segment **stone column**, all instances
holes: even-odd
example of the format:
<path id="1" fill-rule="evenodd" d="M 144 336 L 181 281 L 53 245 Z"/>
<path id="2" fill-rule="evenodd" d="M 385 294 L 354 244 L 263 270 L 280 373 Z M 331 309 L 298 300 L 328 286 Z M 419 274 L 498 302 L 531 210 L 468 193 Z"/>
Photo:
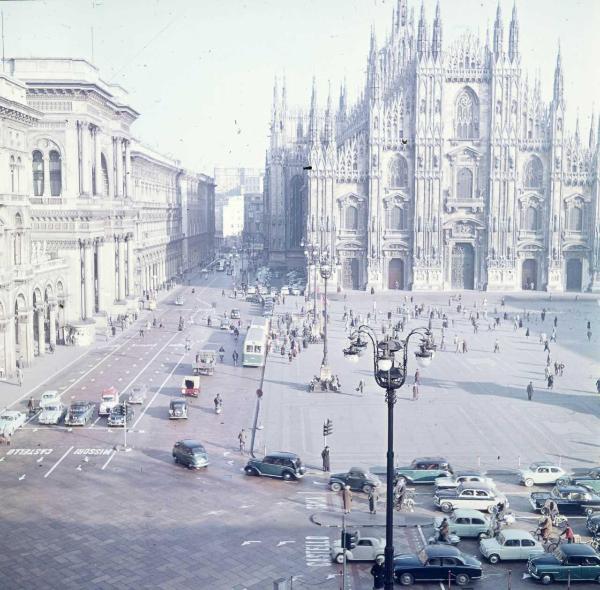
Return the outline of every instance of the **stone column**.
<path id="1" fill-rule="evenodd" d="M 96 180 L 95 195 L 103 195 L 103 178 L 101 160 L 100 135 L 100 128 L 96 126 L 93 129 L 95 161 Z"/>
<path id="2" fill-rule="evenodd" d="M 84 250 L 84 319 L 92 319 L 94 308 L 94 293 L 93 270 L 93 243 L 91 239 L 82 240 L 82 246 Z"/>
<path id="3" fill-rule="evenodd" d="M 125 167 L 124 173 L 125 175 L 125 196 L 131 199 L 131 168 L 130 145 L 130 140 L 124 140 Z"/>
<path id="4" fill-rule="evenodd" d="M 118 300 L 122 302 L 125 298 L 125 242 L 122 236 L 117 236 L 118 260 Z"/>
<path id="5" fill-rule="evenodd" d="M 44 181 L 43 188 L 43 197 L 51 197 L 50 180 L 50 162 L 49 153 L 47 153 L 43 160 Z"/>
<path id="6" fill-rule="evenodd" d="M 106 280 L 107 275 L 104 267 L 106 263 L 104 246 L 105 242 L 104 238 L 100 237 L 95 239 L 95 245 L 97 256 L 97 287 L 96 285 L 98 296 L 98 311 L 103 311 L 105 307 L 105 295 L 107 288 Z"/>
<path id="7" fill-rule="evenodd" d="M 45 341 L 44 310 L 42 306 L 37 307 L 35 311 L 38 330 L 38 356 L 45 356 Z"/>
<path id="8" fill-rule="evenodd" d="M 11 319 L 6 319 L 4 320 L 0 320 L 0 336 L 3 340 L 3 355 L 2 364 L 0 368 L 4 369 L 4 376 L 9 377 L 13 375 L 16 362 L 14 355 L 15 346 L 14 339 L 14 321 Z"/>
<path id="9" fill-rule="evenodd" d="M 123 168 L 122 145 L 122 138 L 116 138 L 115 141 L 116 173 L 115 189 L 114 190 L 115 198 L 122 198 L 123 194 Z"/>
<path id="10" fill-rule="evenodd" d="M 57 304 L 56 301 L 51 301 L 48 303 L 49 307 L 49 341 L 52 346 L 56 346 L 56 308 Z"/>
<path id="11" fill-rule="evenodd" d="M 30 366 L 33 360 L 33 352 L 34 348 L 33 344 L 34 340 L 33 333 L 33 311 L 21 311 L 19 314 L 19 338 L 21 353 L 25 366 Z"/>
<path id="12" fill-rule="evenodd" d="M 134 267 L 135 263 L 134 254 L 134 248 L 133 233 L 127 234 L 127 242 L 126 240 L 127 248 L 127 295 L 130 297 L 134 297 L 135 293 L 134 276 Z"/>
<path id="13" fill-rule="evenodd" d="M 82 192 L 86 195 L 92 195 L 91 176 L 91 139 L 89 123 L 81 122 L 81 131 L 82 143 L 81 147 L 82 173 Z"/>

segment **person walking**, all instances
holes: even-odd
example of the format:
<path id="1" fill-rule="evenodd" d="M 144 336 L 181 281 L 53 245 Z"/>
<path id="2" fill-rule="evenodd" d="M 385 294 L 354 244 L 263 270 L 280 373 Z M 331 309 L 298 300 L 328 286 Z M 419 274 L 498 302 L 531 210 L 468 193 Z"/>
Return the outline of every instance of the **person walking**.
<path id="1" fill-rule="evenodd" d="M 533 385 L 531 380 L 526 388 L 528 400 L 531 401 L 533 397 L 534 390 Z"/>
<path id="2" fill-rule="evenodd" d="M 242 429 L 238 435 L 239 447 L 241 455 L 245 452 L 246 442 L 246 433 L 244 429 Z"/>
<path id="3" fill-rule="evenodd" d="M 463 353 L 467 353 L 468 351 L 467 343 L 465 339 L 463 339 L 462 342 L 462 351 Z"/>
<path id="4" fill-rule="evenodd" d="M 364 389 L 364 382 L 361 378 L 356 389 L 356 391 L 360 392 L 361 395 L 363 395 Z"/>
<path id="5" fill-rule="evenodd" d="M 377 511 L 377 505 L 379 498 L 379 497 L 378 493 L 376 489 L 372 488 L 369 493 L 368 496 L 369 512 L 374 515 Z"/>
<path id="6" fill-rule="evenodd" d="M 384 558 L 380 556 L 376 561 L 372 567 L 370 572 L 373 577 L 373 589 L 378 590 L 383 589 L 385 585 L 385 571 Z"/>
<path id="7" fill-rule="evenodd" d="M 419 397 L 419 387 L 418 383 L 414 383 L 412 389 L 412 401 L 417 401 Z"/>
<path id="8" fill-rule="evenodd" d="M 414 379 L 414 383 L 418 385 L 420 384 L 420 372 L 418 368 L 415 372 Z"/>
<path id="9" fill-rule="evenodd" d="M 600 394 L 600 377 L 596 382 L 596 386 L 597 392 L 598 393 Z"/>
<path id="10" fill-rule="evenodd" d="M 553 389 L 554 380 L 554 376 L 551 374 L 549 374 L 547 380 L 547 388 L 549 389 Z"/>
<path id="11" fill-rule="evenodd" d="M 21 388 L 23 384 L 23 371 L 21 367 L 17 367 L 16 372 L 16 373 L 18 384 Z"/>
<path id="12" fill-rule="evenodd" d="M 323 471 L 327 473 L 330 472 L 330 450 L 329 446 L 326 445 L 323 450 L 321 454 L 322 459 Z"/>
<path id="13" fill-rule="evenodd" d="M 28 402 L 28 412 L 30 415 L 34 413 L 35 413 L 35 404 L 33 396 L 32 398 L 31 396 Z"/>
<path id="14" fill-rule="evenodd" d="M 353 496 L 349 485 L 345 485 L 342 491 L 342 499 L 344 512 L 348 515 L 351 511 L 352 503 L 352 498 Z"/>
<path id="15" fill-rule="evenodd" d="M 494 345 L 494 353 L 498 353 L 500 352 L 500 348 L 499 341 L 500 340 L 496 339 Z"/>
<path id="16" fill-rule="evenodd" d="M 588 328 L 587 333 L 588 342 L 591 341 L 592 333 L 591 329 L 589 329 Z"/>

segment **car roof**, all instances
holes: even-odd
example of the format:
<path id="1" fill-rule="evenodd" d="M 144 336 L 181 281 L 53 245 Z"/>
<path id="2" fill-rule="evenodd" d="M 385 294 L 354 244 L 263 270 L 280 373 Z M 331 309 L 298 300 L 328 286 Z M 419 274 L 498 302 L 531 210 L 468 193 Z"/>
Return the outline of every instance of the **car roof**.
<path id="1" fill-rule="evenodd" d="M 1 413 L 1 414 L 5 416 L 7 415 L 11 415 L 11 416 L 19 414 L 21 414 L 21 412 L 13 410 L 6 410 Z"/>
<path id="2" fill-rule="evenodd" d="M 591 491 L 587 488 L 582 486 L 569 485 L 567 486 L 556 486 L 561 493 L 570 493 L 572 492 L 583 493 Z"/>
<path id="3" fill-rule="evenodd" d="M 456 473 L 455 473 L 453 477 L 456 478 L 463 476 L 473 476 L 486 477 L 482 472 L 476 471 L 461 471 Z"/>
<path id="4" fill-rule="evenodd" d="M 42 396 L 50 394 L 53 395 L 57 395 L 58 393 L 58 391 L 56 390 L 46 390 L 41 394 Z"/>
<path id="5" fill-rule="evenodd" d="M 456 547 L 437 545 L 428 545 L 424 548 L 428 556 L 432 557 L 453 556 L 460 556 L 461 552 Z"/>
<path id="6" fill-rule="evenodd" d="M 297 454 L 292 452 L 276 451 L 268 453 L 268 454 L 264 456 L 276 457 L 285 458 L 290 458 L 292 459 L 299 458 Z"/>
<path id="7" fill-rule="evenodd" d="M 530 464 L 530 467 L 556 467 L 561 468 L 556 463 L 547 461 L 537 461 L 539 462 L 534 462 Z"/>
<path id="8" fill-rule="evenodd" d="M 521 529 L 516 529 L 504 528 L 501 532 L 505 539 L 520 539 L 525 537 L 530 539 L 531 535 L 528 531 Z"/>
<path id="9" fill-rule="evenodd" d="M 468 517 L 489 518 L 480 511 L 475 509 L 458 508 L 453 511 L 454 515 L 458 517 Z"/>
<path id="10" fill-rule="evenodd" d="M 200 447 L 204 448 L 204 445 L 200 442 L 194 439 L 182 439 L 184 440 L 176 441 L 180 444 L 190 447 Z"/>
<path id="11" fill-rule="evenodd" d="M 566 544 L 561 544 L 560 548 L 565 555 L 584 555 L 586 556 L 597 555 L 595 550 L 589 545 L 585 543 L 574 543 L 570 544 L 564 543 Z"/>
<path id="12" fill-rule="evenodd" d="M 482 482 L 462 482 L 459 487 L 462 489 L 480 489 L 493 490 L 494 486 L 493 485 Z"/>
<path id="13" fill-rule="evenodd" d="M 424 461 L 433 462 L 438 462 L 449 463 L 449 462 L 446 458 L 440 457 L 419 457 L 412 460 L 412 463 L 417 462 L 426 462 Z"/>

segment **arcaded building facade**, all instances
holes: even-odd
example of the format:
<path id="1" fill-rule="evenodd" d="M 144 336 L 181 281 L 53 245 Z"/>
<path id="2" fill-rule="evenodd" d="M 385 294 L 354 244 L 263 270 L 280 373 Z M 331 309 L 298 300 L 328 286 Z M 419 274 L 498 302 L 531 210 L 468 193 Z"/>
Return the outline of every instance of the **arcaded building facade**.
<path id="1" fill-rule="evenodd" d="M 520 27 L 516 7 L 508 21 L 498 7 L 492 31 L 484 41 L 469 33 L 449 43 L 443 36 L 443 21 L 439 3 L 431 27 L 423 7 L 417 20 L 404 0 L 397 0 L 390 34 L 380 49 L 372 34 L 364 90 L 354 105 L 349 105 L 343 85 L 334 106 L 331 94 L 319 105 L 314 80 L 310 108 L 300 111 L 288 107 L 285 88 L 275 87 L 265 183 L 266 239 L 272 265 L 303 266 L 305 244 L 315 244 L 339 263 L 333 279 L 341 288 L 441 290 L 450 289 L 581 291 L 600 291 L 600 215 L 598 194 L 599 140 L 594 116 L 590 128 L 567 130 L 562 59 L 558 48 L 551 95 L 546 99 L 541 80 L 532 78 L 522 69 L 519 45 Z"/>

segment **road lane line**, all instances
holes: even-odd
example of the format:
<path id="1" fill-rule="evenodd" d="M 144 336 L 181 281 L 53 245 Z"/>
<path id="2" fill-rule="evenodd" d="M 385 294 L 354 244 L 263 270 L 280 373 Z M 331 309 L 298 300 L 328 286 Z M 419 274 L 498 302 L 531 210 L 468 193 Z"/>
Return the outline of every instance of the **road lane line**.
<path id="1" fill-rule="evenodd" d="M 71 446 L 61 457 L 49 470 L 44 476 L 44 478 L 47 478 L 54 470 L 72 450 L 73 450 L 74 446 Z"/>
<path id="2" fill-rule="evenodd" d="M 101 468 L 101 470 L 105 470 L 105 469 L 108 465 L 117 452 L 113 450 L 111 454 L 107 460 L 103 465 Z"/>

